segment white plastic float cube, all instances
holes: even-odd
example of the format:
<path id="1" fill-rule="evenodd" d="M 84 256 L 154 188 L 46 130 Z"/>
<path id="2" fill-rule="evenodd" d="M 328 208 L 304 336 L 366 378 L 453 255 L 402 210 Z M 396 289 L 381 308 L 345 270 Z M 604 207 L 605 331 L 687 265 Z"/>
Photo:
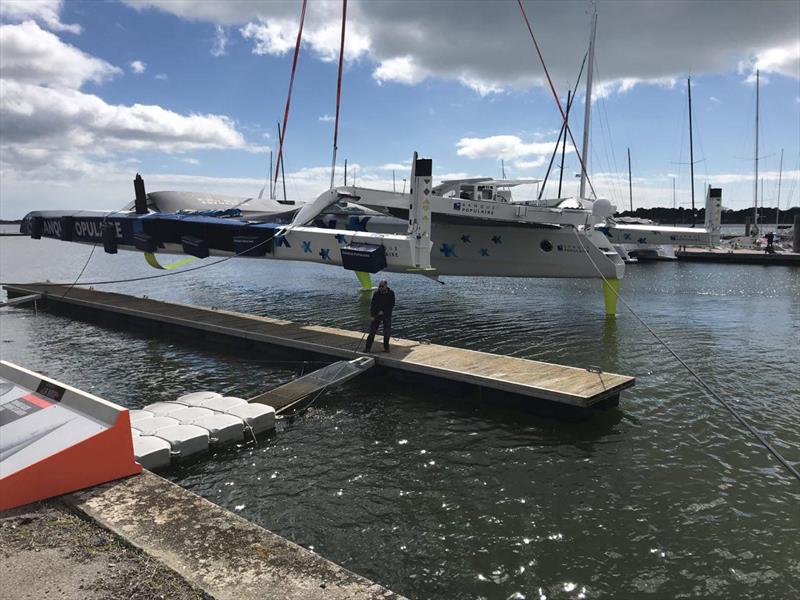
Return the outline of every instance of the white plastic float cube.
<path id="1" fill-rule="evenodd" d="M 148 410 L 135 409 L 133 410 L 129 410 L 129 419 L 132 424 L 140 420 L 145 419 L 153 418 L 156 414 Z"/>
<path id="2" fill-rule="evenodd" d="M 156 436 L 168 442 L 172 449 L 172 452 L 178 454 L 182 459 L 198 453 L 207 451 L 209 444 L 209 431 L 193 425 L 176 425 L 169 427 L 159 429 Z"/>
<path id="3" fill-rule="evenodd" d="M 142 467 L 153 470 L 169 466 L 171 461 L 171 448 L 168 442 L 158 437 L 146 435 L 133 437 L 133 447 L 135 459 Z"/>
<path id="4" fill-rule="evenodd" d="M 185 406 L 183 409 L 170 413 L 168 417 L 176 419 L 182 424 L 191 424 L 196 419 L 204 416 L 213 415 L 214 411 L 209 410 L 205 408 L 196 406 Z"/>
<path id="5" fill-rule="evenodd" d="M 201 406 L 206 402 L 222 397 L 222 395 L 218 393 L 209 391 L 200 391 L 180 396 L 175 402 L 189 406 Z"/>
<path id="6" fill-rule="evenodd" d="M 242 419 L 252 428 L 254 434 L 257 435 L 263 432 L 274 429 L 275 419 L 275 411 L 273 407 L 264 404 L 256 403 L 249 404 L 245 404 L 232 407 L 224 412 Z"/>
<path id="7" fill-rule="evenodd" d="M 181 424 L 178 420 L 170 417 L 158 416 L 150 419 L 144 419 L 137 422 L 133 428 L 138 430 L 143 435 L 154 435 L 158 431 L 163 428 L 175 426 Z"/>
<path id="8" fill-rule="evenodd" d="M 155 402 L 155 403 L 145 406 L 144 410 L 154 413 L 157 416 L 171 416 L 171 413 L 180 410 L 185 409 L 187 405 L 173 402 Z"/>
<path id="9" fill-rule="evenodd" d="M 244 399 L 236 397 L 225 396 L 225 397 L 220 396 L 219 398 L 213 399 L 204 403 L 203 407 L 216 411 L 227 412 L 229 411 L 227 410 L 236 406 L 246 405 L 248 402 Z"/>
<path id="10" fill-rule="evenodd" d="M 212 442 L 219 444 L 241 442 L 244 438 L 245 425 L 242 419 L 233 415 L 216 413 L 210 415 L 197 418 L 191 424 L 202 428 L 208 431 Z"/>

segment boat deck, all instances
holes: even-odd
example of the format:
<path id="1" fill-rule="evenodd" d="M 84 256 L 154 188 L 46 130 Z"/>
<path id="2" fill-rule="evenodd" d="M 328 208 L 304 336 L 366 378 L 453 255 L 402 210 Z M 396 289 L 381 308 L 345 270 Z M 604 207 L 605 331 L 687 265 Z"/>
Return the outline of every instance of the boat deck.
<path id="1" fill-rule="evenodd" d="M 581 408 L 587 408 L 604 401 L 616 401 L 621 391 L 634 385 L 636 378 L 618 374 L 593 371 L 538 361 L 403 339 L 393 338 L 391 353 L 366 354 L 357 351 L 364 333 L 330 327 L 300 324 L 285 320 L 163 301 L 117 293 L 74 287 L 67 292 L 67 287 L 44 284 L 6 285 L 9 296 L 41 294 L 40 307 L 46 309 L 52 305 L 80 306 L 90 309 L 93 314 L 109 313 L 242 339 L 334 357 L 351 359 L 357 356 L 373 356 L 380 367 L 410 372 L 441 379 L 466 383 L 484 388 Z"/>

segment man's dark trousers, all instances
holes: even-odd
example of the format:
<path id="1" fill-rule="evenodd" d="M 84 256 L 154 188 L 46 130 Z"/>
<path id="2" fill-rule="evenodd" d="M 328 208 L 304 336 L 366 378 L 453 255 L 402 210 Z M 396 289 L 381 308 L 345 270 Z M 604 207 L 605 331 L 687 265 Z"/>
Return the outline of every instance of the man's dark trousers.
<path id="1" fill-rule="evenodd" d="M 389 341 L 391 334 L 391 318 L 385 314 L 374 316 L 370 324 L 369 333 L 366 344 L 366 351 L 370 352 L 377 331 L 380 324 L 383 323 L 384 347 L 385 351 L 389 349 Z"/>

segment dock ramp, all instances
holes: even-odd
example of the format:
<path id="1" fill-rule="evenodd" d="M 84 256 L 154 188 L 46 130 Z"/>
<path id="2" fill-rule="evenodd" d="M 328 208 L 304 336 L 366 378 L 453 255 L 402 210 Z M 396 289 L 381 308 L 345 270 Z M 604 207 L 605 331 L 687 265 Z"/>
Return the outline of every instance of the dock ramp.
<path id="1" fill-rule="evenodd" d="M 341 384 L 361 374 L 375 365 L 375 359 L 371 357 L 360 357 L 353 360 L 336 362 L 250 399 L 250 403 L 266 404 L 273 407 L 278 415 L 298 407 L 303 400 L 314 394 L 319 393 L 329 387 Z"/>

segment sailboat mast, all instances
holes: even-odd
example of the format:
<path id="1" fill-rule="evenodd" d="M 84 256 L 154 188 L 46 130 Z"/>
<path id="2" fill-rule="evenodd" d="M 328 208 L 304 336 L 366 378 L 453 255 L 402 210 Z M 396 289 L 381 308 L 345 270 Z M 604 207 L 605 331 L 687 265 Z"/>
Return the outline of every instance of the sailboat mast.
<path id="1" fill-rule="evenodd" d="M 687 78 L 688 92 L 689 120 L 690 161 L 690 178 L 691 196 L 692 218 L 692 226 L 695 226 L 695 208 L 694 175 L 693 144 L 692 106 L 691 93 L 691 79 Z"/>
<path id="2" fill-rule="evenodd" d="M 589 139 L 591 112 L 591 105 L 593 74 L 595 37 L 597 20 L 597 8 L 593 3 L 593 10 L 590 39 L 588 58 L 588 65 L 585 104 L 583 137 L 582 150 L 582 166 L 580 184 L 579 198 L 585 198 L 588 163 L 589 161 Z"/>
<path id="3" fill-rule="evenodd" d="M 564 123 L 564 135 L 562 147 L 558 191 L 558 198 L 561 198 L 562 185 L 564 168 L 565 152 L 567 137 L 567 131 L 569 119 L 569 114 L 572 101 L 571 90 L 568 90 L 566 113 Z"/>
<path id="4" fill-rule="evenodd" d="M 760 73 L 757 69 L 756 76 L 756 107 L 755 130 L 755 141 L 754 164 L 754 168 L 755 172 L 754 177 L 754 211 L 753 216 L 755 226 L 758 222 L 758 213 L 757 209 L 758 205 L 758 160 L 759 128 L 759 81 Z"/>
<path id="5" fill-rule="evenodd" d="M 630 211 L 632 215 L 633 213 L 632 190 L 632 177 L 631 162 L 630 149 L 628 146 L 627 153 L 628 158 L 629 178 L 629 189 Z"/>
<path id="6" fill-rule="evenodd" d="M 781 155 L 779 171 L 779 177 L 777 193 L 776 212 L 776 233 L 779 222 L 780 202 L 781 187 L 783 158 L 784 154 L 784 150 L 782 147 L 781 151 Z"/>

